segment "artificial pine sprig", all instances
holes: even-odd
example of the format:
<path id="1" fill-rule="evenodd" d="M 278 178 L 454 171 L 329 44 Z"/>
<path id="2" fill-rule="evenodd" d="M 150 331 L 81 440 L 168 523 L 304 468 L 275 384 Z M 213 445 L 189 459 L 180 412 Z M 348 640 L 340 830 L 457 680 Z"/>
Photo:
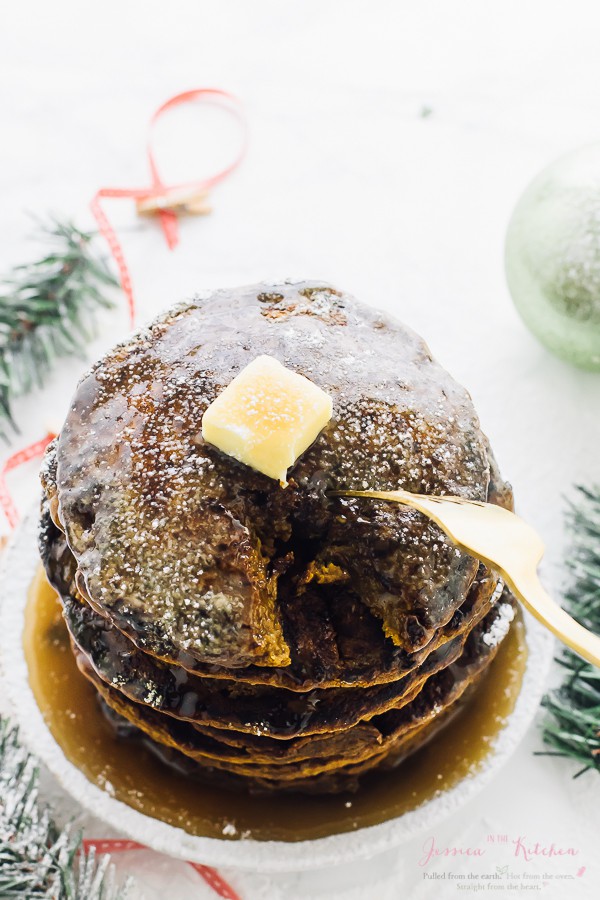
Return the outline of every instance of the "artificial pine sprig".
<path id="1" fill-rule="evenodd" d="M 544 742 L 553 749 L 547 754 L 567 757 L 575 760 L 583 767 L 576 772 L 577 776 L 590 769 L 600 772 L 600 670 L 583 660 L 571 650 L 564 650 L 557 662 L 565 669 L 565 679 L 561 687 L 545 696 L 542 704 L 548 712 L 543 731 Z M 574 617 L 588 629 L 600 634 L 600 487 L 591 489 L 579 488 L 579 502 L 570 507 L 569 521 L 573 534 L 571 554 L 567 562 L 573 577 L 565 598 Z"/>
<path id="2" fill-rule="evenodd" d="M 42 238 L 48 242 L 48 250 L 41 259 L 16 267 L 0 284 L 0 437 L 6 440 L 10 431 L 14 430 L 13 405 L 16 397 L 39 385 L 56 357 L 80 353 L 82 344 L 93 336 L 94 311 L 99 307 L 108 307 L 112 305 L 105 295 L 106 288 L 116 286 L 117 282 L 103 262 L 90 251 L 91 234 L 81 231 L 70 223 L 54 220 L 43 227 Z"/>
<path id="3" fill-rule="evenodd" d="M 60 830 L 53 822 L 48 809 L 40 804 L 38 797 L 38 771 L 36 762 L 19 742 L 17 730 L 9 725 L 6 719 L 0 719 L 0 899 L 25 898 L 29 900 L 125 900 L 129 885 L 121 889 L 115 887 L 112 868 L 108 856 L 103 856 L 97 861 L 93 850 L 85 853 L 81 846 L 81 836 L 74 833 L 68 828 Z"/>

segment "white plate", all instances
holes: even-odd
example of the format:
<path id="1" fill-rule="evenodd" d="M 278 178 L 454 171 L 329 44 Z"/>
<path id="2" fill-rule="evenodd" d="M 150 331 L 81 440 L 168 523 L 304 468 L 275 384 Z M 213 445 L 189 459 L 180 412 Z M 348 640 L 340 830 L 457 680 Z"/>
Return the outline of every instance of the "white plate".
<path id="1" fill-rule="evenodd" d="M 398 845 L 433 827 L 467 803 L 509 759 L 525 733 L 539 705 L 553 653 L 554 639 L 529 616 L 525 616 L 528 656 L 521 692 L 506 725 L 499 733 L 481 769 L 461 781 L 453 788 L 400 817 L 355 831 L 303 842 L 230 840 L 193 836 L 180 829 L 145 815 L 120 802 L 92 783 L 67 759 L 47 728 L 30 687 L 22 639 L 24 613 L 29 588 L 39 564 L 37 545 L 37 511 L 30 514 L 13 537 L 4 554 L 0 606 L 0 665 L 7 695 L 22 736 L 68 792 L 85 808 L 131 838 L 168 855 L 210 865 L 225 866 L 265 873 L 323 868 L 372 856 Z"/>

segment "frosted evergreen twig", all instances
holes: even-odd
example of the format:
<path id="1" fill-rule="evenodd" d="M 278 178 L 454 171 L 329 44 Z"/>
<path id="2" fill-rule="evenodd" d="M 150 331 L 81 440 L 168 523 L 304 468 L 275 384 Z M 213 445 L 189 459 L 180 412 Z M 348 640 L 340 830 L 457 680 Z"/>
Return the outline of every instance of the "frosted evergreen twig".
<path id="1" fill-rule="evenodd" d="M 565 676 L 562 686 L 544 696 L 542 704 L 548 712 L 543 727 L 543 741 L 552 749 L 544 755 L 563 756 L 577 761 L 582 767 L 575 773 L 575 777 L 592 768 L 600 773 L 600 670 L 583 660 L 571 650 L 563 650 L 557 661 L 564 669 Z M 568 565 L 573 578 L 566 594 L 566 604 L 572 614 L 581 624 L 595 632 L 600 634 L 600 487 L 578 487 L 578 501 L 571 505 L 568 515 L 573 537 Z"/>
<path id="2" fill-rule="evenodd" d="M 7 900 L 14 898 L 33 900 L 126 900 L 130 884 L 120 888 L 115 885 L 113 869 L 108 856 L 96 857 L 95 851 L 84 852 L 81 843 L 81 836 L 68 826 L 61 830 L 55 824 L 47 807 L 40 803 L 38 795 L 38 767 L 33 757 L 19 742 L 17 729 L 10 726 L 6 719 L 0 717 L 0 899 Z"/>
<path id="3" fill-rule="evenodd" d="M 40 259 L 15 267 L 9 275 L 0 281 L 0 438 L 7 440 L 10 433 L 16 430 L 13 414 L 14 399 L 40 385 L 57 357 L 81 353 L 81 348 L 94 334 L 94 313 L 98 308 L 113 306 L 106 294 L 107 288 L 116 286 L 117 282 L 103 262 L 91 252 L 92 234 L 81 231 L 70 223 L 53 220 L 42 228 L 42 237 L 49 247 Z"/>

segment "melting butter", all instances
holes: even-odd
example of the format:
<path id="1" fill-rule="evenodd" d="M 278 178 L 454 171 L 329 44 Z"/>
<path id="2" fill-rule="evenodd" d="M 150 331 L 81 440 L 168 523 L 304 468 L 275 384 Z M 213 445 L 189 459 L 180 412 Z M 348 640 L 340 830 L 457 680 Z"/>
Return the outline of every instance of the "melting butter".
<path id="1" fill-rule="evenodd" d="M 290 370 L 273 357 L 261 355 L 246 366 L 206 409 L 202 421 L 202 435 L 205 441 L 242 463 L 286 485 L 287 471 L 313 442 L 332 417 L 332 398 L 309 379 Z"/>

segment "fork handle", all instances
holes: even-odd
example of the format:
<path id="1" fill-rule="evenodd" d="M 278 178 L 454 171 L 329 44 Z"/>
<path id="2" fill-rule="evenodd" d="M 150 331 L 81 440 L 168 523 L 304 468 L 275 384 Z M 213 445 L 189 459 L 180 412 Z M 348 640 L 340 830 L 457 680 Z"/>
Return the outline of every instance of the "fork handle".
<path id="1" fill-rule="evenodd" d="M 533 616 L 537 619 L 568 647 L 593 665 L 600 668 L 600 637 L 581 625 L 554 601 L 543 587 L 536 574 L 522 578 L 516 581 L 509 577 L 504 572 L 506 582 L 513 592 Z"/>

